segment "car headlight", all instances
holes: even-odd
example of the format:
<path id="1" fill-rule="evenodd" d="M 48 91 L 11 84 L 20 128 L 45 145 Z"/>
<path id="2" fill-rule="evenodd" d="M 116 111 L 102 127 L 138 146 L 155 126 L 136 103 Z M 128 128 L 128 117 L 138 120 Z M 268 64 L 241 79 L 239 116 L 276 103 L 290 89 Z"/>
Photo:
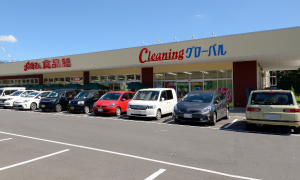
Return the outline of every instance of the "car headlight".
<path id="1" fill-rule="evenodd" d="M 209 106 L 207 107 L 202 110 L 202 112 L 206 112 L 211 110 L 211 107 Z"/>
<path id="2" fill-rule="evenodd" d="M 127 106 L 128 110 L 130 108 L 130 104 L 128 102 Z"/>
<path id="3" fill-rule="evenodd" d="M 177 106 L 176 104 L 174 107 L 174 111 L 180 111 Z"/>
<path id="4" fill-rule="evenodd" d="M 71 104 L 71 101 L 69 101 L 69 104 Z"/>
<path id="5" fill-rule="evenodd" d="M 115 103 L 113 103 L 108 106 L 109 107 L 114 107 L 115 105 Z"/>
<path id="6" fill-rule="evenodd" d="M 93 104 L 93 108 L 95 106 L 96 102 Z"/>
<path id="7" fill-rule="evenodd" d="M 155 109 L 156 105 L 150 105 L 152 106 L 147 106 L 148 109 Z"/>
<path id="8" fill-rule="evenodd" d="M 83 105 L 84 103 L 84 101 L 78 101 L 78 105 Z"/>

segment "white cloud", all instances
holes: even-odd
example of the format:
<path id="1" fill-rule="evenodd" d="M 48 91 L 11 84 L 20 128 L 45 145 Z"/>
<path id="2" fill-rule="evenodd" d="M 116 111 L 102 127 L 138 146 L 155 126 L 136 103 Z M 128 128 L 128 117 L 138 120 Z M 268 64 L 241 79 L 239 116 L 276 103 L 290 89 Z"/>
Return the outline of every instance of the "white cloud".
<path id="1" fill-rule="evenodd" d="M 18 41 L 14 36 L 10 35 L 8 36 L 4 35 L 0 35 L 0 41 L 5 41 L 14 43 L 14 42 Z"/>
<path id="2" fill-rule="evenodd" d="M 205 16 L 202 15 L 196 15 L 197 18 L 201 18 Z"/>

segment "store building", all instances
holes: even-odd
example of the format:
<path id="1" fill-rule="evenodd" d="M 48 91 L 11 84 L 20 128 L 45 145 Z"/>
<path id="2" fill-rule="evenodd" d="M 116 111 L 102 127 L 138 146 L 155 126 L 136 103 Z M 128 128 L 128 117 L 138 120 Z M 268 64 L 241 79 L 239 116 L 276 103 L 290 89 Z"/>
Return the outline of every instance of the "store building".
<path id="1" fill-rule="evenodd" d="M 262 89 L 268 86 L 268 79 L 266 75 L 270 70 L 297 70 L 300 64 L 300 27 L 290 28 L 234 35 L 201 39 L 139 47 L 83 54 L 64 56 L 11 63 L 0 64 L 0 85 L 26 85 L 47 84 L 45 85 L 58 84 L 78 83 L 82 84 L 95 83 L 106 85 L 112 90 L 120 90 L 120 83 L 137 81 L 152 87 L 171 87 L 176 89 L 179 98 L 193 90 L 219 90 L 223 91 L 234 107 L 245 107 L 245 103 L 247 98 L 246 89 Z"/>

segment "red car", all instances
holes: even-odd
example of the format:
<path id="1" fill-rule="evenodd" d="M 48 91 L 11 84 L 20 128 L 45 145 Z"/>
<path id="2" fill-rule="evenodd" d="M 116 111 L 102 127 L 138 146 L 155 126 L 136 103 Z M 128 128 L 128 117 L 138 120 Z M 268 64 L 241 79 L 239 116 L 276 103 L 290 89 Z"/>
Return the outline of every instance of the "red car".
<path id="1" fill-rule="evenodd" d="M 127 110 L 127 105 L 129 101 L 131 101 L 135 93 L 130 91 L 112 91 L 108 92 L 104 95 L 95 103 L 93 107 L 93 113 L 94 111 L 95 115 L 104 114 L 116 114 L 114 115 L 120 116 L 122 112 L 126 112 Z"/>

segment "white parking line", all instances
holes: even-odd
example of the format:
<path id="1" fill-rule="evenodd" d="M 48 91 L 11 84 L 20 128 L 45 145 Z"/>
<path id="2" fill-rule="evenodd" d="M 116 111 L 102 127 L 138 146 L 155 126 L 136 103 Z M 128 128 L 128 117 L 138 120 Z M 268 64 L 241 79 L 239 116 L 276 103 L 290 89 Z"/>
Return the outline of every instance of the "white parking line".
<path id="1" fill-rule="evenodd" d="M 159 176 L 161 174 L 166 171 L 165 169 L 161 169 L 156 172 L 152 174 L 152 175 L 145 179 L 146 180 L 152 180 Z"/>
<path id="2" fill-rule="evenodd" d="M 6 138 L 8 139 L 4 139 L 0 140 L 0 141 L 4 141 L 12 139 L 13 138 Z"/>
<path id="3" fill-rule="evenodd" d="M 128 154 L 111 151 L 107 150 L 94 148 L 90 147 L 72 144 L 61 142 L 50 140 L 38 138 L 27 136 L 21 135 L 5 132 L 0 131 L 0 133 L 8 135 L 20 137 L 37 140 L 47 142 L 59 144 L 69 146 L 74 147 L 91 150 L 101 152 L 117 155 L 134 158 L 137 159 L 153 162 L 154 162 L 167 165 L 189 169 L 205 172 L 218 175 L 223 176 L 241 179 L 252 180 L 257 180 L 257 179 L 241 176 L 229 174 L 211 170 L 189 166 L 173 163 L 168 162 L 164 161 L 147 158 L 139 156 L 132 155 Z"/>
<path id="4" fill-rule="evenodd" d="M 30 160 L 19 163 L 12 165 L 1 168 L 0 167 L 0 171 L 14 167 L 22 165 L 28 163 L 39 160 L 45 158 L 56 155 L 62 153 L 67 152 L 65 151 L 69 151 L 69 149 L 67 149 L 62 151 L 61 151 L 47 155 L 43 156 Z"/>
<path id="5" fill-rule="evenodd" d="M 231 122 L 231 123 L 224 127 L 225 128 L 227 128 L 237 121 L 239 119 L 235 119 L 235 120 Z"/>

